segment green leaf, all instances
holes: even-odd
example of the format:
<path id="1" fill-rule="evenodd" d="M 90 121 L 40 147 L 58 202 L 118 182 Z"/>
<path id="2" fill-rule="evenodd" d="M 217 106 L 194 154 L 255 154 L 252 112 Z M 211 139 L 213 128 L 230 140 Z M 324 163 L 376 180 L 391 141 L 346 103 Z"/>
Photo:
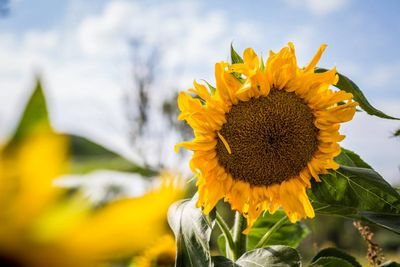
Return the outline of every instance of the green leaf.
<path id="1" fill-rule="evenodd" d="M 400 214 L 389 214 L 372 212 L 364 211 L 360 211 L 361 216 L 366 220 L 380 226 L 392 230 L 390 231 L 399 232 L 398 222 L 400 221 Z M 360 156 L 353 152 L 349 150 L 342 148 L 342 152 L 339 156 L 335 158 L 335 161 L 343 165 L 351 166 L 356 167 L 361 167 L 371 169 L 373 168 L 360 158 Z"/>
<path id="2" fill-rule="evenodd" d="M 229 259 L 223 256 L 213 256 L 212 258 L 212 262 L 214 267 L 242 267 L 233 262 Z"/>
<path id="3" fill-rule="evenodd" d="M 273 233 L 271 237 L 267 243 L 268 246 L 273 245 L 286 245 L 292 247 L 297 247 L 304 238 L 308 236 L 310 232 L 308 228 L 305 224 L 300 222 L 293 224 L 288 221 L 281 226 L 278 230 Z M 264 234 L 278 221 L 286 215 L 282 210 L 278 210 L 273 214 L 265 213 L 257 219 L 248 236 L 247 243 L 248 250 L 254 249 L 257 244 Z"/>
<path id="4" fill-rule="evenodd" d="M 380 265 L 378 266 L 380 267 L 400 267 L 400 264 L 396 262 L 393 261 L 389 261 L 384 263 Z"/>
<path id="5" fill-rule="evenodd" d="M 264 248 L 257 249 L 249 251 L 242 255 L 236 262 L 239 266 L 246 267 L 268 267 L 272 266 L 277 267 L 285 267 L 289 266 L 292 267 L 301 266 L 300 256 L 296 250 L 290 247 L 284 246 L 272 246 Z"/>
<path id="6" fill-rule="evenodd" d="M 318 259 L 323 258 L 332 257 L 339 258 L 348 262 L 352 265 L 350 266 L 359 267 L 363 267 L 357 261 L 354 257 L 338 249 L 334 248 L 327 248 L 318 252 L 313 258 L 311 262 L 316 262 Z"/>
<path id="7" fill-rule="evenodd" d="M 400 214 L 392 214 L 380 213 L 364 211 L 361 211 L 360 213 L 362 217 L 367 219 L 370 222 L 394 232 L 400 234 L 400 228 L 399 224 L 400 220 Z"/>
<path id="8" fill-rule="evenodd" d="M 233 44 L 231 43 L 230 51 L 231 53 L 231 63 L 234 64 L 238 63 L 242 63 L 244 62 L 241 56 L 237 53 L 233 47 Z"/>
<path id="9" fill-rule="evenodd" d="M 395 133 L 392 135 L 395 137 L 399 137 L 400 135 L 400 129 L 397 129 Z"/>
<path id="10" fill-rule="evenodd" d="M 226 248 L 226 239 L 224 235 L 225 234 L 222 234 L 218 236 L 217 241 L 218 246 L 220 253 L 224 256 L 226 256 L 227 253 Z"/>
<path id="11" fill-rule="evenodd" d="M 48 112 L 45 98 L 43 90 L 41 83 L 37 78 L 36 83 L 34 90 L 27 103 L 23 112 L 18 126 L 13 137 L 13 141 L 17 141 L 23 138 L 32 133 L 37 127 L 41 127 L 50 129 L 51 128 L 48 116 Z"/>
<path id="12" fill-rule="evenodd" d="M 358 86 L 351 80 L 347 77 L 339 73 L 338 72 L 339 78 L 339 79 L 338 83 L 334 86 L 340 89 L 353 94 L 354 98 L 359 104 L 361 108 L 369 114 L 372 115 L 382 118 L 400 120 L 400 118 L 393 117 L 386 114 L 372 106 Z M 314 71 L 317 72 L 324 72 L 328 70 L 323 68 L 318 68 Z"/>
<path id="13" fill-rule="evenodd" d="M 308 192 L 310 198 L 315 211 L 320 214 L 345 216 L 349 218 L 363 220 L 370 222 L 379 222 L 379 225 L 399 234 L 400 234 L 400 225 L 393 224 L 392 217 L 387 214 L 400 214 L 400 194 L 386 182 L 378 173 L 371 169 L 348 166 L 341 166 L 337 171 L 332 170 L 327 174 L 321 176 L 321 182 L 312 182 L 312 188 Z"/>
<path id="14" fill-rule="evenodd" d="M 150 168 L 143 167 L 132 162 L 112 151 L 83 137 L 71 135 L 70 140 L 71 168 L 70 172 L 73 173 L 85 174 L 94 170 L 103 169 L 119 171 L 139 173 L 144 176 L 148 177 L 157 175 L 158 173 Z"/>
<path id="15" fill-rule="evenodd" d="M 292 267 L 301 266 L 301 261 L 300 256 L 296 250 L 292 248 L 287 246 L 277 245 L 278 246 L 273 246 L 251 250 L 242 255 L 236 262 L 232 262 L 232 261 L 222 256 L 216 256 L 212 257 L 213 266 L 218 267 L 267 267 L 271 266 L 278 267 L 285 267 L 289 266 Z"/>
<path id="16" fill-rule="evenodd" d="M 362 161 L 361 157 L 354 152 L 350 150 L 346 149 L 342 147 L 341 149 L 341 153 L 335 158 L 335 161 L 341 165 L 348 166 L 358 167 L 372 169 L 372 167 L 363 160 Z"/>
<path id="17" fill-rule="evenodd" d="M 209 216 L 210 220 L 205 216 L 199 208 L 195 206 L 196 199 L 192 198 L 191 200 L 184 200 L 177 202 L 170 207 L 168 214 L 168 221 L 175 235 L 175 239 L 177 240 L 177 248 L 176 267 L 185 267 L 212 266 L 209 243 L 213 226 L 215 222 L 215 211 L 211 212 Z"/>
<path id="18" fill-rule="evenodd" d="M 337 266 L 344 267 L 355 267 L 351 263 L 343 259 L 334 257 L 321 257 L 316 261 L 309 265 L 309 267 L 339 267 Z"/>

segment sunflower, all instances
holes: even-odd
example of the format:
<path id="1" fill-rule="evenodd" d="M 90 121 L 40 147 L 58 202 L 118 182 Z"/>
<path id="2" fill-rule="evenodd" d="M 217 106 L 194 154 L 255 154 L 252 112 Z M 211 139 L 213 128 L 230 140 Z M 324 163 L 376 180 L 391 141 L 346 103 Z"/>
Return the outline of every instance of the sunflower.
<path id="1" fill-rule="evenodd" d="M 352 94 L 344 91 L 333 91 L 329 86 L 338 83 L 338 76 L 335 68 L 322 73 L 315 73 L 315 67 L 327 45 L 322 45 L 308 65 L 302 69 L 297 66 L 294 45 L 290 43 L 277 53 L 271 51 L 265 63 L 250 47 L 244 50 L 242 63 L 230 64 L 226 62 L 220 62 L 215 65 L 216 88 L 209 86 L 210 90 L 204 85 L 194 82 L 194 88 L 188 90 L 196 96 L 182 91 L 178 97 L 178 105 L 181 112 L 178 119 L 185 120 L 193 128 L 195 139 L 177 144 L 176 149 L 183 147 L 194 152 L 190 162 L 190 167 L 196 174 L 199 195 L 197 205 L 203 208 L 204 213 L 209 213 L 221 198 L 230 203 L 232 209 L 239 211 L 247 218 L 247 233 L 262 211 L 273 213 L 280 207 L 284 210 L 292 223 L 307 217 L 312 218 L 315 214 L 305 190 L 311 186 L 310 180 L 320 181 L 319 174 L 326 173 L 328 169 L 336 169 L 339 165 L 333 160 L 340 152 L 339 142 L 345 138 L 339 133 L 340 123 L 351 120 L 355 113 L 357 103 L 352 100 Z"/>
<path id="2" fill-rule="evenodd" d="M 67 143 L 66 137 L 49 132 L 42 124 L 19 143 L 11 143 L 0 150 L 0 266 L 35 266 L 56 265 L 55 255 L 60 255 L 62 250 L 59 245 L 54 243 L 50 244 L 41 239 L 41 235 L 36 229 L 38 220 L 48 211 L 53 210 L 56 206 L 55 199 L 60 198 L 61 190 L 52 186 L 52 181 L 63 172 L 66 167 Z M 56 266 L 64 266 L 79 265 L 80 260 L 70 257 L 69 253 L 64 251 L 63 255 L 66 259 L 64 263 Z M 68 225 L 69 221 L 64 223 Z"/>
<path id="3" fill-rule="evenodd" d="M 175 239 L 171 235 L 167 234 L 160 238 L 142 254 L 135 259 L 131 266 L 134 267 L 171 267 L 175 266 L 175 260 L 176 250 Z"/>
<path id="4" fill-rule="evenodd" d="M 156 185 L 142 196 L 133 198 L 125 198 L 114 201 L 105 206 L 100 210 L 92 214 L 77 224 L 72 231 L 66 233 L 63 243 L 73 250 L 77 252 L 81 251 L 93 259 L 119 259 L 143 253 L 146 250 L 160 237 L 170 232 L 167 223 L 167 213 L 170 205 L 182 197 L 183 189 L 183 184 L 181 179 L 169 172 L 164 172 L 158 177 Z"/>
<path id="5" fill-rule="evenodd" d="M 54 185 L 55 179 L 68 170 L 69 149 L 69 136 L 54 133 L 47 124 L 38 124 L 22 137 L 14 138 L 7 144 L 0 148 L 0 266 L 35 267 L 49 266 L 74 267 L 108 266 L 110 262 L 141 253 L 158 238 L 168 232 L 166 217 L 168 207 L 182 195 L 182 185 L 171 172 L 162 174 L 152 188 L 139 197 L 118 199 L 95 209 L 90 202 L 79 194 L 74 194 Z"/>

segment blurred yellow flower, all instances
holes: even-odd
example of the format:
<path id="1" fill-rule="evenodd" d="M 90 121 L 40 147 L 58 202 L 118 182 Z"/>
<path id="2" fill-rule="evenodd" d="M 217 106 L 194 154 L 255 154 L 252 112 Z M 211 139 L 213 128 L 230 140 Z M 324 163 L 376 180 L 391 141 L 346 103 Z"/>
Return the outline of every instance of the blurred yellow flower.
<path id="1" fill-rule="evenodd" d="M 135 258 L 133 263 L 132 263 L 131 267 L 172 267 L 175 265 L 176 245 L 173 236 L 169 235 L 164 235 L 155 242 L 139 256 Z"/>
<path id="2" fill-rule="evenodd" d="M 131 256 L 139 253 L 167 232 L 166 216 L 169 205 L 181 196 L 182 187 L 172 175 L 163 175 L 158 184 L 141 197 L 120 199 L 94 209 L 88 201 L 78 194 L 71 195 L 67 190 L 53 186 L 54 180 L 68 168 L 68 136 L 56 134 L 47 127 L 38 125 L 24 137 L 3 147 L 0 152 L 0 266 L 27 266 L 31 267 L 52 266 L 65 267 L 74 266 L 104 266 L 107 261 Z"/>
<path id="3" fill-rule="evenodd" d="M 87 254 L 95 256 L 101 255 L 108 258 L 120 257 L 138 253 L 145 249 L 161 236 L 169 231 L 166 219 L 169 206 L 183 195 L 181 180 L 177 180 L 175 176 L 168 174 L 161 174 L 160 184 L 143 196 L 138 198 L 121 199 L 113 202 L 107 205 L 84 220 L 71 232 L 72 238 L 65 238 L 68 245 L 78 251 L 85 251 Z"/>
<path id="4" fill-rule="evenodd" d="M 62 250 L 59 244 L 44 242 L 36 237 L 36 223 L 47 212 L 54 209 L 57 204 L 56 200 L 61 196 L 62 191 L 52 185 L 53 179 L 60 175 L 66 167 L 67 151 L 67 136 L 57 135 L 50 131 L 44 125 L 40 125 L 30 132 L 29 136 L 17 142 L 12 141 L 0 151 L 0 260 L 1 266 L 33 266 L 56 265 L 55 258 Z M 68 266 L 68 264 L 75 264 L 74 259 L 62 253 L 68 260 L 65 265 L 60 264 L 60 266 Z"/>

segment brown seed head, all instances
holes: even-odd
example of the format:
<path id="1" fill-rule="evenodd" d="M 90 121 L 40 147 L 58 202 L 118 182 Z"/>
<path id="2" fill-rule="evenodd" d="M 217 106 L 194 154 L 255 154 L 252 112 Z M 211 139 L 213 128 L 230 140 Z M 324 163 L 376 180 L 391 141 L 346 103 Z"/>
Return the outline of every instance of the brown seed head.
<path id="1" fill-rule="evenodd" d="M 262 185 L 267 186 L 282 182 L 299 174 L 311 159 L 317 148 L 318 142 L 317 138 L 318 130 L 314 125 L 314 117 L 310 109 L 303 100 L 294 93 L 288 92 L 282 90 L 272 89 L 268 96 L 251 99 L 245 102 L 240 102 L 232 107 L 226 115 L 227 122 L 222 127 L 219 133 L 225 138 L 233 152 L 229 154 L 222 141 L 218 139 L 217 146 L 218 161 L 234 178 L 256 186 Z"/>

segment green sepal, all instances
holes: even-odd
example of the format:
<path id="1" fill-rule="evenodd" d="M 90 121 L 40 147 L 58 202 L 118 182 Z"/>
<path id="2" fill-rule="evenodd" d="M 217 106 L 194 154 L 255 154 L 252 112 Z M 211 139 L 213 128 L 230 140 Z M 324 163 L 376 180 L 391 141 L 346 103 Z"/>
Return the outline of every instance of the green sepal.
<path id="1" fill-rule="evenodd" d="M 211 93 L 211 95 L 214 95 L 216 90 L 217 89 L 213 86 L 207 81 L 203 79 L 203 80 L 207 85 Z"/>
<path id="2" fill-rule="evenodd" d="M 233 47 L 232 42 L 231 45 L 231 64 L 245 63 L 242 57 L 237 53 Z M 236 72 L 232 72 L 231 74 L 240 82 L 243 84 L 245 81 L 245 80 L 241 74 Z"/>
<path id="3" fill-rule="evenodd" d="M 263 71 L 265 70 L 265 65 L 264 60 L 261 54 L 260 59 L 260 70 Z"/>
<path id="4" fill-rule="evenodd" d="M 244 63 L 244 61 L 242 57 L 237 53 L 233 47 L 233 46 L 232 42 L 230 47 L 231 57 L 231 64 L 242 63 Z"/>

